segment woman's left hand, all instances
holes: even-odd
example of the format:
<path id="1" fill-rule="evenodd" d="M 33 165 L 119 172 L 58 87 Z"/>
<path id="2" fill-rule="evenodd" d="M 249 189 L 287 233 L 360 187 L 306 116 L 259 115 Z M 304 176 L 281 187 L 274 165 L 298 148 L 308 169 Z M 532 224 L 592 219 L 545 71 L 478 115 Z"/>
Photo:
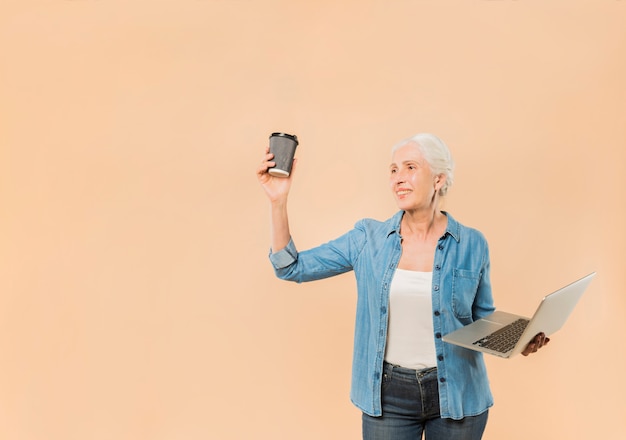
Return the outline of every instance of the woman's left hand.
<path id="1" fill-rule="evenodd" d="M 522 353 L 522 355 L 527 356 L 532 353 L 536 352 L 541 348 L 549 343 L 550 339 L 543 333 L 539 333 L 531 340 Z"/>

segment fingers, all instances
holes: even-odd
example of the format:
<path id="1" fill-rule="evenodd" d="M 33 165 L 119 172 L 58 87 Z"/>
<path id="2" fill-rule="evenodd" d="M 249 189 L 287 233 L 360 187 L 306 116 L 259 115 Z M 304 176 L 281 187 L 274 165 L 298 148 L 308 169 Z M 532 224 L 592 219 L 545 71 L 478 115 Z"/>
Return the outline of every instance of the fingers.
<path id="1" fill-rule="evenodd" d="M 268 169 L 275 166 L 276 164 L 271 160 L 275 157 L 274 156 L 273 154 L 269 152 L 269 147 L 266 147 L 265 156 L 260 165 L 257 169 L 257 176 L 260 178 L 264 176 L 264 175 L 268 175 L 269 177 L 268 170 Z"/>
<path id="2" fill-rule="evenodd" d="M 258 169 L 259 172 L 267 172 L 268 169 L 274 166 L 275 166 L 275 162 L 274 162 L 270 160 L 264 160 L 261 164 Z"/>
<path id="3" fill-rule="evenodd" d="M 541 348 L 549 343 L 550 340 L 543 332 L 536 335 L 530 342 L 522 353 L 524 356 L 528 356 L 530 354 L 535 353 Z"/>
<path id="4" fill-rule="evenodd" d="M 277 189 L 281 192 L 288 192 L 290 184 L 293 179 L 293 175 L 297 167 L 297 160 L 295 157 L 293 160 L 291 171 L 288 177 L 274 176 L 269 172 L 270 168 L 276 167 L 276 161 L 274 161 L 274 154 L 270 152 L 269 147 L 266 147 L 264 157 L 256 171 L 257 179 L 266 190 L 271 187 L 272 189 L 272 194 L 275 195 Z"/>
<path id="5" fill-rule="evenodd" d="M 538 334 L 530 341 L 526 348 L 522 353 L 524 356 L 528 356 L 529 354 L 534 353 L 538 350 L 538 344 L 540 340 L 540 334 Z"/>

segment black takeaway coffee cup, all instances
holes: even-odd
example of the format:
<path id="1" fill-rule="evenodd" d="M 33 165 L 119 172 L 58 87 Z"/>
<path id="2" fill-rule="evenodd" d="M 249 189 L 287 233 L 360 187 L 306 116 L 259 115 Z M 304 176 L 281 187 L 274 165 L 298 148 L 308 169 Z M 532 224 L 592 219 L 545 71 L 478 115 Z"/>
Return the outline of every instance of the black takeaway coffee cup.
<path id="1" fill-rule="evenodd" d="M 298 141 L 296 136 L 284 133 L 272 133 L 269 138 L 270 146 L 270 151 L 274 156 L 275 166 L 268 169 L 268 173 L 273 176 L 282 177 L 288 177 L 291 172 L 294 157 Z"/>

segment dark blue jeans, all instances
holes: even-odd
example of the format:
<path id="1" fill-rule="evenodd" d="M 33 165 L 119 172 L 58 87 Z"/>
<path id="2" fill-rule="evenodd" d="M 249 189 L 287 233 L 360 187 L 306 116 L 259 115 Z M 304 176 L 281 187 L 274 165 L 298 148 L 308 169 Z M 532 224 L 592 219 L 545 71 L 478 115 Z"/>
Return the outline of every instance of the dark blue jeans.
<path id="1" fill-rule="evenodd" d="M 400 367 L 385 363 L 384 368 L 382 390 L 382 416 L 376 418 L 363 413 L 363 440 L 420 440 L 424 434 L 426 440 L 480 440 L 486 426 L 488 415 L 487 411 L 477 416 L 465 418 L 461 420 L 444 419 L 440 417 L 437 374 L 436 368 L 421 370 L 414 370 Z"/>

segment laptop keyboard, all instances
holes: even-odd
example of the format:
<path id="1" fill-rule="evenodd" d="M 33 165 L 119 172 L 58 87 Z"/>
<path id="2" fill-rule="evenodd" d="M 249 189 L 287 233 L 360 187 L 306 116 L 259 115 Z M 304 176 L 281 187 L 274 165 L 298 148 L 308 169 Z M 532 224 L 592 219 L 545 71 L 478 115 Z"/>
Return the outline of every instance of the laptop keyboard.
<path id="1" fill-rule="evenodd" d="M 475 345 L 493 350 L 504 354 L 514 348 L 529 322 L 530 321 L 526 319 L 521 318 L 508 325 L 473 343 Z"/>

